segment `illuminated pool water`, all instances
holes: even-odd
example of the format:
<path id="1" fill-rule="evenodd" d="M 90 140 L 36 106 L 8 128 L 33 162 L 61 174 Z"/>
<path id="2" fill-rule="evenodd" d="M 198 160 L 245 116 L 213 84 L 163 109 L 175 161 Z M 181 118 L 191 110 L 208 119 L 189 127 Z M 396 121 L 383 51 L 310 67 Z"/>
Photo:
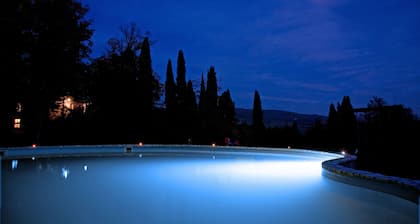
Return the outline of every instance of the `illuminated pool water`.
<path id="1" fill-rule="evenodd" d="M 208 148 L 191 148 L 187 150 L 146 149 L 136 149 L 131 152 L 101 156 L 87 156 L 52 158 L 29 155 L 16 157 L 10 156 L 2 161 L 2 223 L 189 223 L 418 223 L 417 204 L 391 195 L 334 181 L 322 175 L 321 161 L 338 157 L 336 155 L 293 150 L 284 150 L 256 153 L 251 150 L 224 150 Z"/>

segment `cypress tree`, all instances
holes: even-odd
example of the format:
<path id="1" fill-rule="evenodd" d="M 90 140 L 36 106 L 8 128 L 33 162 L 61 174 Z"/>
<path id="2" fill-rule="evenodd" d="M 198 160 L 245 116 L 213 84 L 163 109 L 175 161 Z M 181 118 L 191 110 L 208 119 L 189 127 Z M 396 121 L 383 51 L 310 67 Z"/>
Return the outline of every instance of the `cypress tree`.
<path id="1" fill-rule="evenodd" d="M 166 73 L 165 90 L 165 102 L 166 110 L 169 112 L 173 112 L 176 106 L 176 85 L 175 85 L 173 73 L 171 60 L 168 60 Z"/>
<path id="2" fill-rule="evenodd" d="M 260 96 L 258 91 L 256 90 L 254 94 L 253 109 L 253 113 L 252 115 L 253 121 L 252 125 L 255 130 L 259 131 L 265 129 L 264 123 L 263 120 L 263 113 L 262 109 Z"/>
<path id="3" fill-rule="evenodd" d="M 141 87 L 140 92 L 141 90 L 141 101 L 142 109 L 145 111 L 149 111 L 152 109 L 153 105 L 153 73 L 149 41 L 147 36 L 142 43 L 141 52 L 139 58 L 139 79 Z"/>
<path id="4" fill-rule="evenodd" d="M 333 103 L 331 103 L 329 109 L 329 111 L 327 123 L 327 129 L 329 138 L 329 142 L 332 143 L 333 147 L 337 147 L 337 140 L 338 122 L 339 122 L 338 117 L 338 113 Z"/>
<path id="5" fill-rule="evenodd" d="M 199 111 L 201 116 L 204 116 L 206 109 L 206 91 L 204 77 L 202 72 L 200 87 L 199 102 Z"/>
<path id="6" fill-rule="evenodd" d="M 193 87 L 192 82 L 193 81 L 189 80 L 187 85 L 186 100 L 186 107 L 188 111 L 195 111 L 197 110 L 197 106 L 196 97 Z"/>
<path id="7" fill-rule="evenodd" d="M 234 137 L 233 134 L 233 129 L 236 123 L 236 119 L 235 106 L 230 94 L 230 90 L 225 90 L 221 95 L 219 99 L 219 111 L 221 122 L 221 130 L 224 137 L 230 137 L 228 138 Z M 229 143 L 228 141 L 227 143 L 225 138 L 225 143 L 229 144 Z"/>
<path id="8" fill-rule="evenodd" d="M 218 88 L 217 85 L 217 81 L 215 69 L 212 65 L 208 71 L 207 78 L 206 98 L 206 108 L 207 114 L 208 112 L 210 116 L 214 116 L 214 112 L 215 114 L 217 110 L 217 102 L 218 96 L 217 92 Z"/>
<path id="9" fill-rule="evenodd" d="M 140 103 L 139 101 L 141 114 L 139 114 L 139 122 L 140 120 L 139 126 L 141 129 L 139 135 L 147 139 L 153 137 L 149 135 L 152 126 L 153 120 L 152 112 L 154 104 L 154 88 L 155 82 L 153 74 L 151 57 L 150 50 L 149 40 L 146 36 L 142 44 L 141 51 L 139 58 L 139 79 Z"/>
<path id="10" fill-rule="evenodd" d="M 340 105 L 337 110 L 339 121 L 339 135 L 340 142 L 344 148 L 352 148 L 355 146 L 356 138 L 356 134 L 357 122 L 349 96 L 344 96 Z"/>
<path id="11" fill-rule="evenodd" d="M 229 89 L 224 92 L 221 95 L 219 99 L 219 109 L 222 120 L 226 123 L 230 125 L 232 125 L 234 124 L 236 119 L 235 106 L 230 93 Z"/>
<path id="12" fill-rule="evenodd" d="M 177 63 L 177 75 L 176 79 L 177 93 L 177 99 L 180 111 L 185 109 L 186 95 L 186 87 L 187 89 L 186 82 L 186 67 L 185 62 L 184 55 L 182 50 L 179 50 L 178 54 Z"/>
<path id="13" fill-rule="evenodd" d="M 335 105 L 331 103 L 329 108 L 328 123 L 328 128 L 332 130 L 337 124 L 337 112 L 334 106 Z"/>
<path id="14" fill-rule="evenodd" d="M 205 100 L 206 104 L 204 122 L 203 121 L 205 132 L 205 136 L 207 137 L 207 141 L 213 141 L 211 142 L 217 141 L 223 138 L 223 136 L 220 130 L 221 129 L 220 120 L 218 114 L 218 110 L 217 106 L 218 100 L 216 72 L 213 66 L 211 66 L 207 74 L 207 80 L 206 95 Z"/>
<path id="15" fill-rule="evenodd" d="M 180 128 L 182 129 L 177 131 L 182 133 L 184 138 L 182 139 L 187 139 L 187 141 L 190 145 L 191 142 L 197 135 L 198 120 L 196 96 L 193 87 L 192 82 L 190 79 L 187 84 L 185 110 L 181 116 L 182 120 L 183 119 L 181 124 L 180 122 Z"/>

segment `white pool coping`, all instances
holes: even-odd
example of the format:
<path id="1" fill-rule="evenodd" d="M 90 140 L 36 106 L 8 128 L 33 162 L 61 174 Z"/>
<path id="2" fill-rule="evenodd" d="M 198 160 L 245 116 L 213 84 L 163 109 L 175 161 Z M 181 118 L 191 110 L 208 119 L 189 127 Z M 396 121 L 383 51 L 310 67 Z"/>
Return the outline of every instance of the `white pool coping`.
<path id="1" fill-rule="evenodd" d="M 393 176 L 389 176 L 378 173 L 371 172 L 363 170 L 354 169 L 342 164 L 356 160 L 356 156 L 346 156 L 348 157 L 324 161 L 322 165 L 325 175 L 333 179 L 350 184 L 359 186 L 382 192 L 394 195 L 416 203 L 419 205 L 420 197 L 420 180 L 411 179 Z M 420 206 L 419 208 L 419 215 L 420 213 Z"/>
<path id="2" fill-rule="evenodd" d="M 343 157 L 339 154 L 312 150 L 298 149 L 275 148 L 255 147 L 229 146 L 217 146 L 213 147 L 208 145 L 159 145 L 155 144 L 151 145 L 145 145 L 141 146 L 133 144 L 129 145 L 83 145 L 61 146 L 43 146 L 31 147 L 33 146 L 22 147 L 0 148 L 0 151 L 3 151 L 3 159 L 14 159 L 25 158 L 34 156 L 38 158 L 53 157 L 68 157 L 91 156 L 113 156 L 117 155 L 126 156 L 132 156 L 137 153 L 150 153 L 185 154 L 187 153 L 210 154 L 240 155 L 238 154 L 247 155 L 274 156 L 284 154 L 311 157 L 317 157 L 324 156 L 330 159 Z"/>

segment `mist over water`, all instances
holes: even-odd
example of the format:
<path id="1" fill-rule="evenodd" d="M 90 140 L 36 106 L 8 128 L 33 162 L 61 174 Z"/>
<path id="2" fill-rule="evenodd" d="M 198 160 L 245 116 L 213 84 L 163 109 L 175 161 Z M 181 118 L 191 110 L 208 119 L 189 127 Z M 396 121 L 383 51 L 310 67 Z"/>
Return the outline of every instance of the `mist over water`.
<path id="1" fill-rule="evenodd" d="M 322 159 L 297 158 L 286 156 L 274 159 L 230 158 L 209 155 L 198 158 L 166 157 L 161 158 L 144 156 L 130 157 L 96 158 L 32 159 L 19 160 L 17 164 L 11 160 L 3 161 L 2 168 L 3 197 L 2 220 L 3 224 L 14 223 L 417 223 L 417 205 L 393 196 L 333 181 L 322 176 L 321 163 Z"/>

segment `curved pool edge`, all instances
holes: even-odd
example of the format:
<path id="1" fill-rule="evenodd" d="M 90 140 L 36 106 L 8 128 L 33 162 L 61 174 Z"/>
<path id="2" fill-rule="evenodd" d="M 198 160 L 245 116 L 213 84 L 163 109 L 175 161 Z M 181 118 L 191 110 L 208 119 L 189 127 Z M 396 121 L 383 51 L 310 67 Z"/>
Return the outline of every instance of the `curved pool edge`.
<path id="1" fill-rule="evenodd" d="M 340 154 L 314 150 L 300 149 L 275 148 L 259 147 L 235 146 L 221 146 L 199 145 L 172 145 L 150 144 L 140 146 L 136 144 L 119 144 L 117 145 L 80 145 L 58 146 L 16 147 L 4 148 L 0 148 L 0 151 L 4 151 L 3 159 L 16 159 L 36 157 L 36 158 L 57 157 L 68 157 L 103 156 L 135 156 L 139 153 L 182 154 L 192 153 L 203 154 L 213 154 L 236 155 L 242 154 L 259 156 L 280 154 L 303 155 L 317 157 L 328 157 L 324 160 L 327 160 L 344 157 Z"/>
<path id="2" fill-rule="evenodd" d="M 334 180 L 348 184 L 354 185 L 389 194 L 408 200 L 415 203 L 419 206 L 419 215 L 420 213 L 420 208 L 419 204 L 420 198 L 420 180 L 416 180 L 392 176 L 387 176 L 382 174 L 361 170 L 353 169 L 342 164 L 353 161 L 357 158 L 354 156 L 346 156 L 348 157 L 329 160 L 322 162 L 323 174 L 328 177 Z M 420 216 L 419 218 L 419 224 L 420 222 Z"/>
<path id="3" fill-rule="evenodd" d="M 2 216 L 1 212 L 2 210 L 2 162 L 5 151 L 0 149 L 0 222 L 1 224 Z"/>

